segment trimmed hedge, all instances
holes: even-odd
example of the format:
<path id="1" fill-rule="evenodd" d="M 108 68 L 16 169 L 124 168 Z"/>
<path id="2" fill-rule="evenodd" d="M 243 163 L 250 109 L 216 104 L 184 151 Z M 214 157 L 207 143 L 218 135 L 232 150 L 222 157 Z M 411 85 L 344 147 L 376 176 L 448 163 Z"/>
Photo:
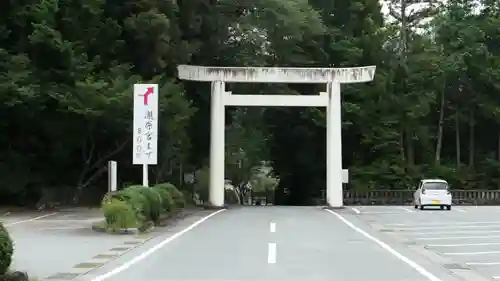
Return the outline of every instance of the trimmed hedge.
<path id="1" fill-rule="evenodd" d="M 173 184 L 169 183 L 160 183 L 162 184 L 157 184 L 155 187 L 159 188 L 164 189 L 170 194 L 175 204 L 176 209 L 177 208 L 184 208 L 186 204 L 186 201 L 184 197 L 184 194 L 177 189 Z"/>
<path id="2" fill-rule="evenodd" d="M 4 224 L 0 223 L 0 275 L 2 275 L 6 274 L 12 262 L 13 250 L 13 243 L 11 238 L 7 230 L 3 225 Z"/>
<path id="3" fill-rule="evenodd" d="M 168 217 L 171 213 L 176 212 L 185 207 L 185 201 L 183 193 L 178 190 L 175 186 L 169 183 L 165 183 L 150 187 L 146 187 L 137 185 L 133 185 L 116 192 L 111 192 L 105 195 L 102 201 L 101 206 L 105 220 L 107 230 L 115 230 L 127 228 L 137 228 L 141 230 L 147 229 L 152 224 L 159 224 L 163 218 Z"/>
<path id="4" fill-rule="evenodd" d="M 0 221 L 0 280 L 5 281 L 28 281 L 34 279 L 30 279 L 27 273 L 19 271 L 15 271 L 9 270 L 12 260 L 14 249 L 12 240 L 7 230 Z"/>
<path id="5" fill-rule="evenodd" d="M 117 230 L 123 228 L 137 228 L 141 225 L 134 210 L 131 205 L 124 201 L 114 198 L 112 198 L 104 203 L 102 206 L 102 210 L 104 214 L 106 221 L 107 227 L 113 230 Z"/>
<path id="6" fill-rule="evenodd" d="M 172 197 L 168 191 L 168 190 L 158 186 L 153 186 L 153 188 L 160 196 L 162 200 L 161 201 L 162 211 L 165 212 L 171 212 L 175 211 L 175 203 Z"/>

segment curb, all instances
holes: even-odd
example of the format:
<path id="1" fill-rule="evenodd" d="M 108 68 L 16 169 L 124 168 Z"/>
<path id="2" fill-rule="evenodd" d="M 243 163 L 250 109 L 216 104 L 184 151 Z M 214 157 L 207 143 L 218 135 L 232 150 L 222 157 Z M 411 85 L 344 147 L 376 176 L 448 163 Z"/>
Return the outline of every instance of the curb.
<path id="1" fill-rule="evenodd" d="M 342 210 L 347 208 L 344 206 L 336 207 L 328 206 L 324 206 L 323 209 L 328 210 Z"/>
<path id="2" fill-rule="evenodd" d="M 139 233 L 139 229 L 137 228 L 119 228 L 121 229 L 111 231 L 108 229 L 107 228 L 95 225 L 92 225 L 92 229 L 96 232 L 102 233 L 121 234 L 137 234 Z"/>
<path id="3" fill-rule="evenodd" d="M 231 205 L 225 204 L 222 206 L 215 206 L 208 204 L 197 205 L 200 207 L 206 210 L 216 210 L 227 209 L 234 208 L 241 205 Z"/>

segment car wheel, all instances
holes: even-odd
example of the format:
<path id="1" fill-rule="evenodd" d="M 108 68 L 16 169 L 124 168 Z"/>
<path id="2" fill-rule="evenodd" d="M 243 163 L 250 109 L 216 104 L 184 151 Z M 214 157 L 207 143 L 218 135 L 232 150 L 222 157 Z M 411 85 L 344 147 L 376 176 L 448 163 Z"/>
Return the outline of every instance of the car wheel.
<path id="1" fill-rule="evenodd" d="M 440 206 L 440 209 L 443 210 L 445 209 L 445 206 Z"/>
<path id="2" fill-rule="evenodd" d="M 451 210 L 451 205 L 449 205 L 445 208 L 447 208 L 447 210 Z"/>
<path id="3" fill-rule="evenodd" d="M 420 205 L 420 210 L 424 210 L 424 206 L 422 205 Z"/>
<path id="4" fill-rule="evenodd" d="M 418 209 L 419 206 L 416 204 L 414 206 L 415 209 Z"/>

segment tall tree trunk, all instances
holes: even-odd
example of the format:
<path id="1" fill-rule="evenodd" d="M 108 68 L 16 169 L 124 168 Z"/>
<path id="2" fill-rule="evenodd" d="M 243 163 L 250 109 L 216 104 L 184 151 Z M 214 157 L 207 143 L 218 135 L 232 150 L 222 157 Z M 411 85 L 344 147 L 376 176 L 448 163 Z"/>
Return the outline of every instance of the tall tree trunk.
<path id="1" fill-rule="evenodd" d="M 435 152 L 435 164 L 438 165 L 440 164 L 441 155 L 442 147 L 443 136 L 444 116 L 445 95 L 444 89 L 441 95 L 440 106 L 440 110 L 438 124 L 437 140 Z"/>
<path id="2" fill-rule="evenodd" d="M 471 109 L 470 113 L 469 124 L 469 156 L 468 163 L 469 167 L 473 168 L 474 166 L 475 146 L 475 118 L 474 109 Z"/>
<path id="3" fill-rule="evenodd" d="M 460 120 L 459 115 L 460 113 L 458 109 L 457 108 L 455 115 L 455 132 L 456 152 L 456 159 L 457 169 L 461 168 L 460 167 L 461 161 L 461 150 L 460 145 L 461 147 L 460 136 Z"/>

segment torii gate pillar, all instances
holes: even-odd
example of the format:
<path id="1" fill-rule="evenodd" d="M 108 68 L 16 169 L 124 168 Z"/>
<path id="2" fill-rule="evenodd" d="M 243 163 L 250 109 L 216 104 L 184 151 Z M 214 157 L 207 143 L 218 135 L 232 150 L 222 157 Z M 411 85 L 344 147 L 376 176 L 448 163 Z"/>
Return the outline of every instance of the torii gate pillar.
<path id="1" fill-rule="evenodd" d="M 178 65 L 179 78 L 186 80 L 211 82 L 211 124 L 209 202 L 213 207 L 224 207 L 224 193 L 225 177 L 224 173 L 225 127 L 225 106 L 264 106 L 327 107 L 327 149 L 326 200 L 329 207 L 339 208 L 343 206 L 343 184 L 341 129 L 341 83 L 359 83 L 372 81 L 374 77 L 376 66 L 345 68 L 288 68 L 266 67 L 214 67 Z M 225 92 L 225 82 L 234 83 L 319 83 L 326 84 L 326 91 L 315 95 L 234 95 L 230 92 Z"/>

